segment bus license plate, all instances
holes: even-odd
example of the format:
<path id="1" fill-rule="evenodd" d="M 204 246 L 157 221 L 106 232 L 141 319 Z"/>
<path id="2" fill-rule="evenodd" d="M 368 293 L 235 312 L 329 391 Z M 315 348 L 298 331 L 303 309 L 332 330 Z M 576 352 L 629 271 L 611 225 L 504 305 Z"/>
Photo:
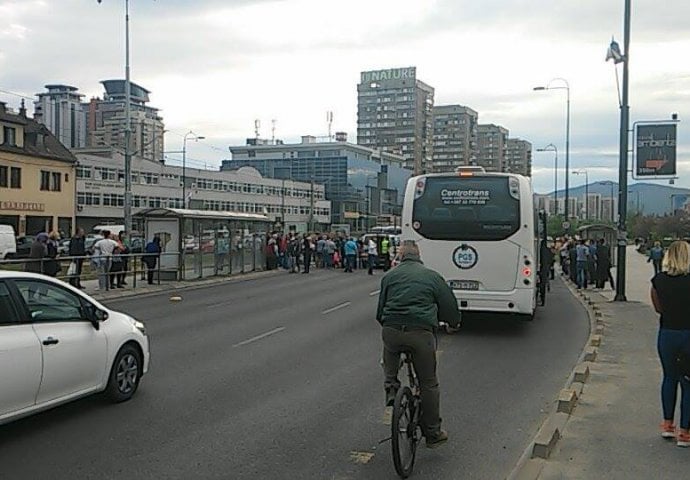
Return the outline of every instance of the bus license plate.
<path id="1" fill-rule="evenodd" d="M 451 288 L 457 290 L 479 290 L 479 281 L 457 280 L 452 280 L 448 282 L 448 283 Z"/>

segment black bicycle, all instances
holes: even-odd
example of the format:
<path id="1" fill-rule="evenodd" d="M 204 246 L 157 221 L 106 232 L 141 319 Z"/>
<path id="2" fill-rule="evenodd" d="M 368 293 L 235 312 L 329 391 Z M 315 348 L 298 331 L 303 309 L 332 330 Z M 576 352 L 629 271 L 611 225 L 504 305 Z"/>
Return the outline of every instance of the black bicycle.
<path id="1" fill-rule="evenodd" d="M 414 371 L 411 352 L 402 352 L 401 357 L 401 365 L 406 366 L 409 384 L 398 389 L 393 406 L 392 419 L 392 452 L 393 460 L 396 471 L 401 478 L 409 477 L 413 469 L 417 447 L 422 437 L 420 424 L 421 416 L 421 401 L 419 384 Z"/>

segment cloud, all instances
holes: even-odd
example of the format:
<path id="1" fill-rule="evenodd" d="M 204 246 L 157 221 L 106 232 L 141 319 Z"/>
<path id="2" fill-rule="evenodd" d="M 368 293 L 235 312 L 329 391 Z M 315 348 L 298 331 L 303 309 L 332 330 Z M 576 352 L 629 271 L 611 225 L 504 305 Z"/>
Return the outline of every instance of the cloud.
<path id="1" fill-rule="evenodd" d="M 460 103 L 478 110 L 481 123 L 502 123 L 514 135 L 530 140 L 535 148 L 551 143 L 558 145 L 561 162 L 564 157 L 565 123 L 565 96 L 563 91 L 533 92 L 531 88 L 555 77 L 566 77 L 572 86 L 571 167 L 610 164 L 612 178 L 617 160 L 619 114 L 614 67 L 603 60 L 612 32 L 621 41 L 622 2 L 530 0 L 351 0 L 346 2 L 331 0 L 139 0 L 131 2 L 132 79 L 152 91 L 152 105 L 161 109 L 168 129 L 184 133 L 191 128 L 209 139 L 194 146 L 201 160 L 213 164 L 228 156 L 227 147 L 253 135 L 254 119 L 262 119 L 262 135 L 270 136 L 270 119 L 278 119 L 277 136 L 292 141 L 307 133 L 322 135 L 326 130 L 325 111 L 335 111 L 335 128 L 356 137 L 356 85 L 361 70 L 416 65 L 419 78 L 436 88 L 436 104 Z M 99 80 L 124 77 L 124 22 L 122 0 L 85 1 L 0 0 L 2 51 L 0 55 L 0 88 L 32 96 L 50 82 L 76 85 L 86 97 L 103 94 Z M 632 119 L 667 118 L 690 100 L 690 67 L 678 58 L 690 49 L 690 33 L 685 24 L 690 15 L 690 3 L 685 0 L 634 1 L 631 76 Z M 550 184 L 552 155 L 535 153 L 535 184 Z M 678 145 L 690 145 L 690 133 L 681 123 Z M 172 133 L 165 139 L 170 150 L 178 149 L 182 139 Z M 690 161 L 690 152 L 679 150 L 680 161 Z M 18 99 L 0 94 L 0 98 L 16 104 Z"/>

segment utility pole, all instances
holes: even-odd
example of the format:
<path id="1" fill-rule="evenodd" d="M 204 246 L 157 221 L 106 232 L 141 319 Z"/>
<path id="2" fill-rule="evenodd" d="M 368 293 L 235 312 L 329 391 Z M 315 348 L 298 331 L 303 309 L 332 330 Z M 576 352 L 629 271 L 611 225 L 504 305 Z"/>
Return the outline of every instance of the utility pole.
<path id="1" fill-rule="evenodd" d="M 131 92 L 130 69 L 130 53 L 129 30 L 129 0 L 125 0 L 125 51 L 125 130 L 124 166 L 125 182 L 124 205 L 124 223 L 125 231 L 129 234 L 132 230 L 132 199 L 131 168 L 132 155 L 131 148 L 131 110 L 130 106 Z"/>
<path id="2" fill-rule="evenodd" d="M 619 208 L 618 231 L 617 272 L 616 293 L 614 301 L 627 301 L 626 294 L 626 262 L 627 236 L 626 227 L 627 205 L 628 147 L 629 125 L 629 74 L 630 52 L 631 6 L 631 0 L 625 0 L 624 19 L 624 41 L 623 64 L 622 96 L 620 110 L 619 182 Z"/>
<path id="3" fill-rule="evenodd" d="M 312 174 L 312 177 L 310 181 L 310 205 L 309 228 L 309 233 L 313 232 L 314 228 L 314 204 L 315 206 L 314 197 L 314 179 Z"/>
<path id="4" fill-rule="evenodd" d="M 282 179 L 281 184 L 281 214 L 282 232 L 286 232 L 285 203 L 285 179 Z"/>

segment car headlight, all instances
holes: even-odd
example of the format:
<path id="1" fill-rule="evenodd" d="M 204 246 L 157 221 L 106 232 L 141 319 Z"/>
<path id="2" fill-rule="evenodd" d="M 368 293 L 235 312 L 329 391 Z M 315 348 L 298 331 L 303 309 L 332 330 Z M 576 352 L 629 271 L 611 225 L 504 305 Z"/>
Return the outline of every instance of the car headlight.
<path id="1" fill-rule="evenodd" d="M 134 320 L 133 323 L 133 324 L 137 330 L 138 330 L 144 335 L 146 335 L 146 328 L 144 324 L 142 322 Z"/>

